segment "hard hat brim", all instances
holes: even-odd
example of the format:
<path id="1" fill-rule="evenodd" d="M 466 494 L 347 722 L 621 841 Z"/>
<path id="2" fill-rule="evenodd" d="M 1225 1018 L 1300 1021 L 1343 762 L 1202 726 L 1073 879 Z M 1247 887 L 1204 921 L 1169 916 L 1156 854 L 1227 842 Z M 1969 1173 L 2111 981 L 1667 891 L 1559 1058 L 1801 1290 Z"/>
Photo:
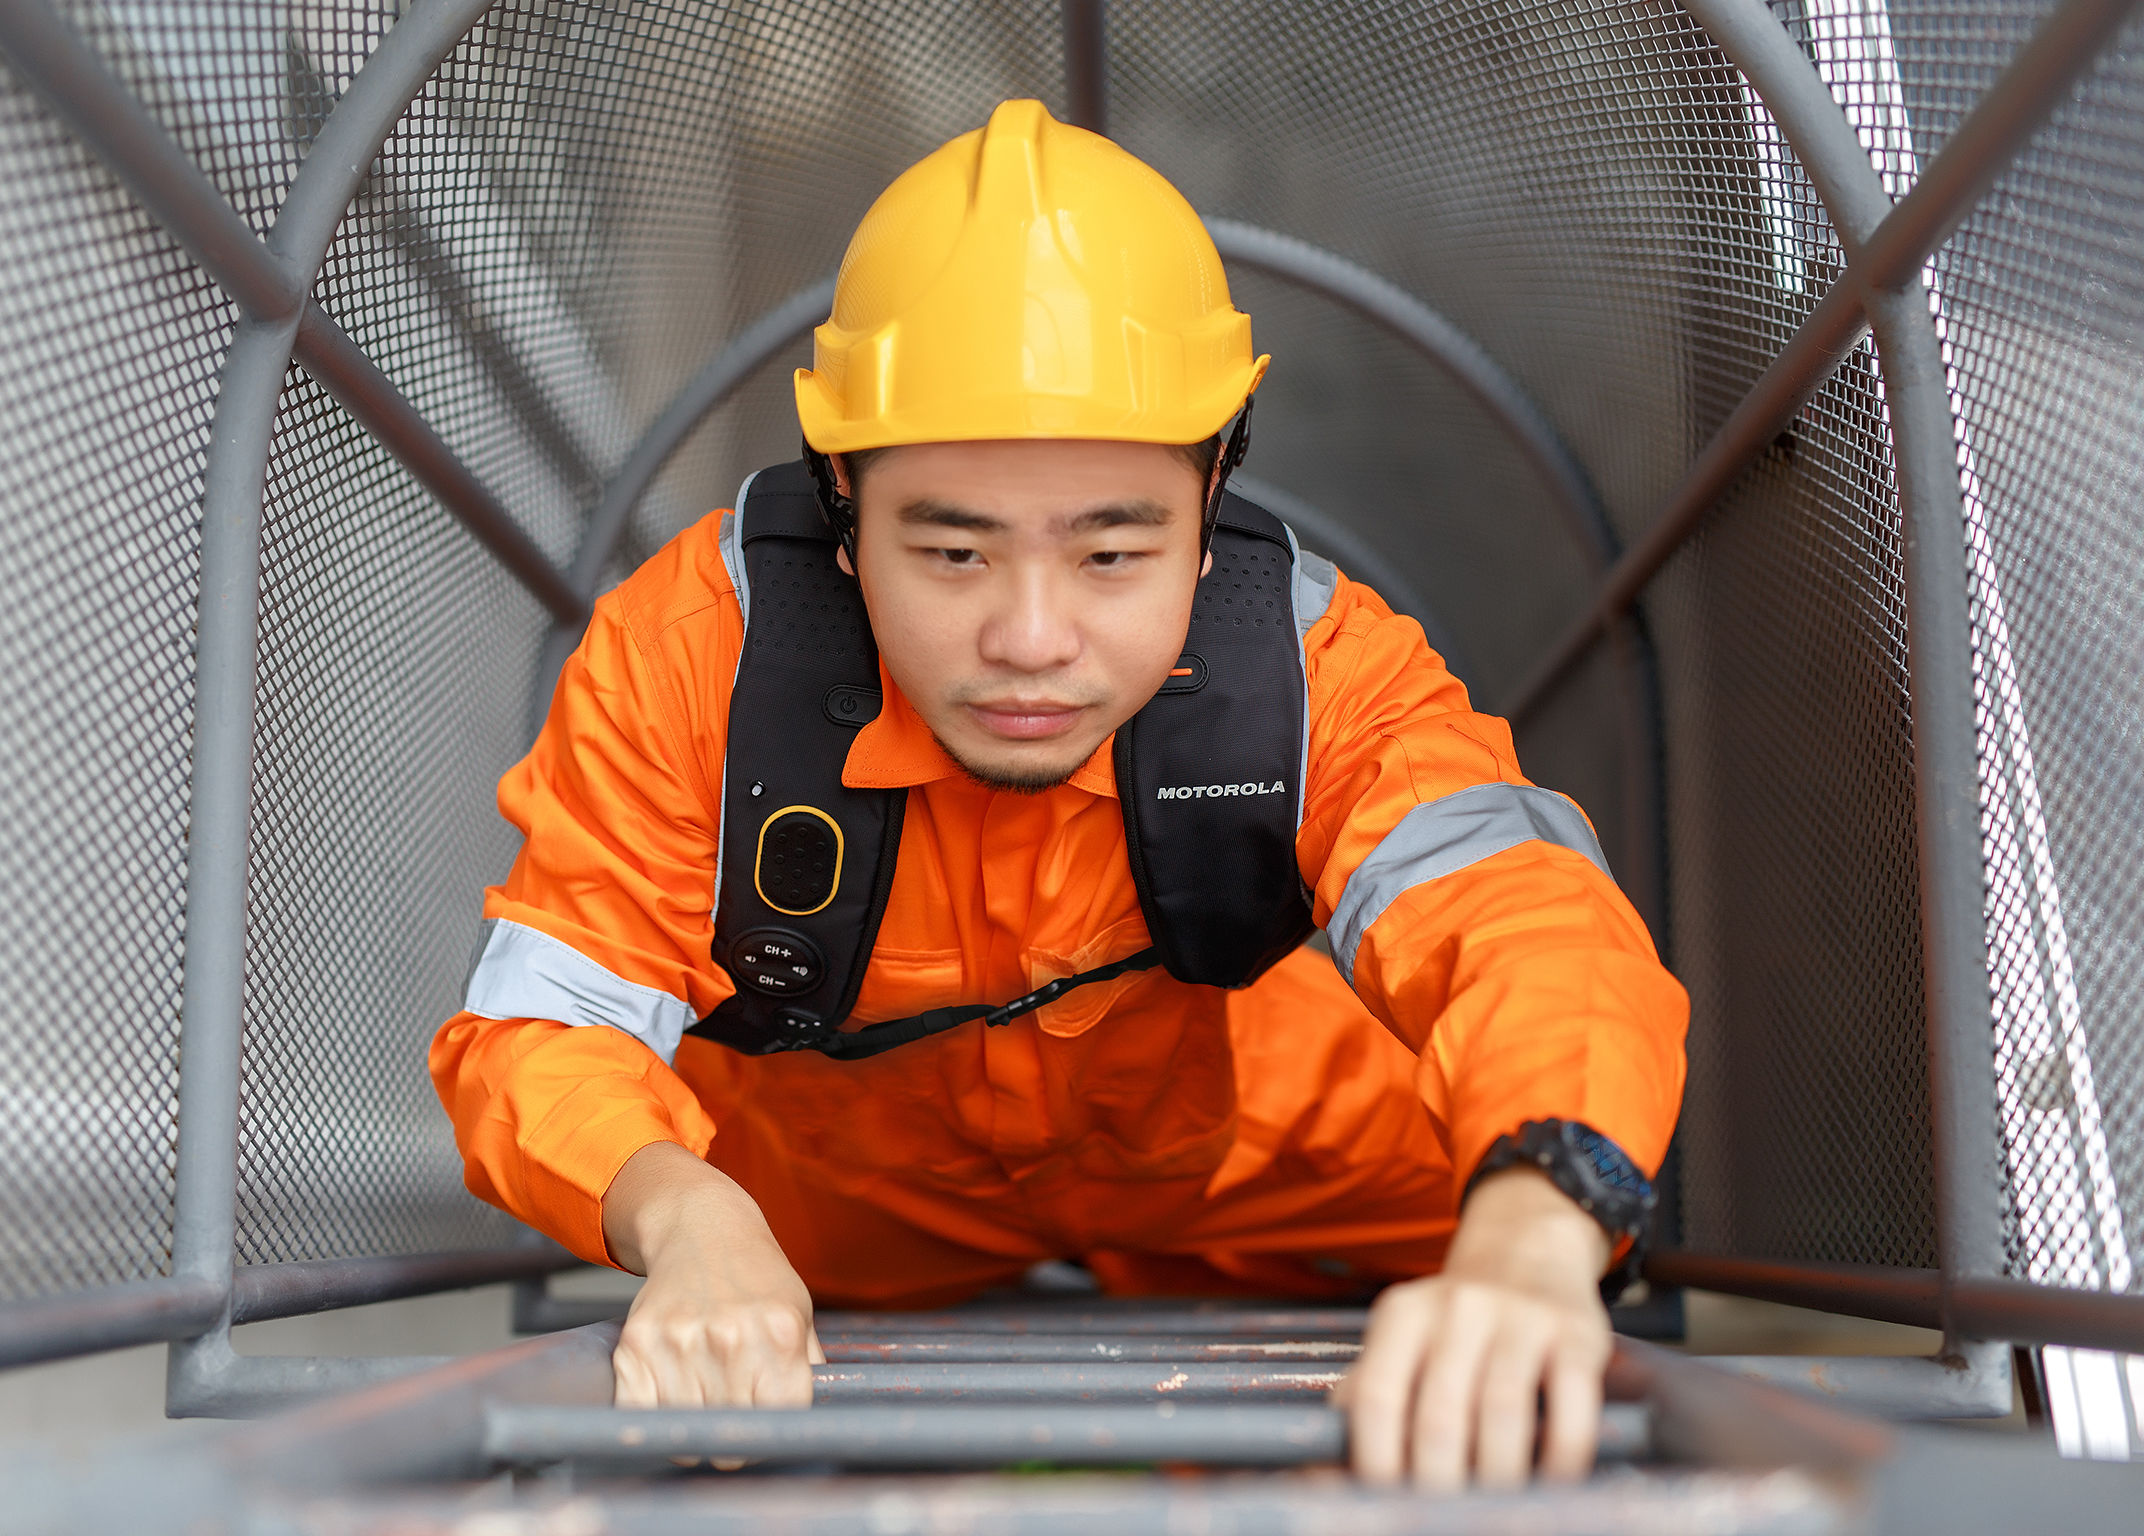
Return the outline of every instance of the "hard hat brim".
<path id="1" fill-rule="evenodd" d="M 1271 358 L 1260 354 L 1203 399 L 1167 408 L 1112 409 L 1092 399 L 1037 393 L 935 402 L 936 409 L 876 414 L 859 420 L 849 417 L 840 401 L 811 368 L 796 369 L 793 381 L 797 412 L 805 441 L 816 451 L 830 453 L 948 441 L 1025 440 L 1092 440 L 1182 444 L 1203 442 L 1225 427 L 1261 383 Z"/>

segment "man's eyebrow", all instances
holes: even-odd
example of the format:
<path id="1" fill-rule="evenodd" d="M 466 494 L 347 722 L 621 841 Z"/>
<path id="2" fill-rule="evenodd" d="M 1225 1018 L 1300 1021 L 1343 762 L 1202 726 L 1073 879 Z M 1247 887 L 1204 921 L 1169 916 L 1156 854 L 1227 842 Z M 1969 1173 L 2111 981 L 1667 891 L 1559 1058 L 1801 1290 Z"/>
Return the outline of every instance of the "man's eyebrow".
<path id="1" fill-rule="evenodd" d="M 898 511 L 899 520 L 906 526 L 938 527 L 990 533 L 1007 531 L 1008 525 L 998 518 L 929 498 L 920 498 L 903 504 Z"/>
<path id="2" fill-rule="evenodd" d="M 1172 511 L 1165 503 L 1144 498 L 1092 508 L 1059 521 L 1054 525 L 1060 532 L 1083 533 L 1118 527 L 1135 526 L 1155 527 L 1166 526 L 1172 519 Z"/>
<path id="3" fill-rule="evenodd" d="M 1172 520 L 1172 510 L 1164 503 L 1144 497 L 1090 508 L 1052 521 L 1051 531 L 1060 535 L 1086 533 L 1120 527 L 1164 527 Z M 1011 526 L 998 517 L 927 497 L 902 504 L 896 513 L 903 526 L 944 528 L 983 533 L 1003 533 Z"/>

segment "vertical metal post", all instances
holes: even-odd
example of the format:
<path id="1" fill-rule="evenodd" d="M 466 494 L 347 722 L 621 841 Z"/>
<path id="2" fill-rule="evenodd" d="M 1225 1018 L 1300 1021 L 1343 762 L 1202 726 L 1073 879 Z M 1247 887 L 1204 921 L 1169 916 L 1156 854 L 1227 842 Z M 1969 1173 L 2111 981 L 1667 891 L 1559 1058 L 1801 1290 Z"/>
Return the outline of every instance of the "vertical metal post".
<path id="1" fill-rule="evenodd" d="M 225 362 L 206 469 L 186 907 L 174 1268 L 179 1277 L 213 1279 L 227 1297 L 219 1323 L 197 1339 L 171 1345 L 166 1411 L 180 1413 L 238 1367 L 228 1339 L 235 1236 L 238 1130 L 264 484 L 281 388 L 295 346 L 302 308 L 241 325 Z M 395 122 L 436 66 L 489 7 L 489 0 L 420 0 L 390 31 L 347 91 L 314 144 L 266 243 L 309 290 L 339 221 Z"/>
<path id="2" fill-rule="evenodd" d="M 1062 8 L 1068 114 L 1071 122 L 1098 134 L 1108 134 L 1108 63 L 1106 13 L 1106 0 L 1063 0 Z"/>
<path id="3" fill-rule="evenodd" d="M 1917 277 L 1904 291 L 1872 295 L 1869 308 L 1893 419 L 1895 468 L 1902 512 L 1921 902 L 1943 1315 L 1947 1340 L 1959 1340 L 1950 1293 L 1958 1281 L 2001 1273 L 2003 1166 L 1997 1127 L 1991 989 L 1987 963 L 1972 644 L 1963 507 L 1944 367 L 1924 285 Z"/>
<path id="4" fill-rule="evenodd" d="M 280 391 L 297 328 L 294 314 L 286 320 L 242 324 L 226 358 L 205 478 L 188 849 L 173 1267 L 175 1278 L 211 1280 L 224 1292 L 226 1322 L 233 1261 L 240 1055 L 260 572 L 260 539 L 266 465 Z"/>

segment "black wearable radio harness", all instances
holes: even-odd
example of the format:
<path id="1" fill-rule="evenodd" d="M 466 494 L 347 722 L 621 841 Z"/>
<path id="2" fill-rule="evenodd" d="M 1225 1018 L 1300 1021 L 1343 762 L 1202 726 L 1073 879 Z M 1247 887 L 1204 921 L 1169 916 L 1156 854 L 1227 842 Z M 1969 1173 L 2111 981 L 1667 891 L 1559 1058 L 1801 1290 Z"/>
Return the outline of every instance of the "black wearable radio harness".
<path id="1" fill-rule="evenodd" d="M 1183 656 L 1158 695 L 1116 733 L 1114 763 L 1133 881 L 1152 942 L 1147 949 L 999 1004 L 958 1004 L 842 1032 L 863 981 L 895 873 L 908 790 L 849 789 L 841 777 L 854 736 L 882 707 L 877 654 L 858 586 L 835 563 L 840 537 L 824 515 L 811 466 L 801 460 L 755 474 L 738 509 L 732 575 L 739 577 L 747 627 L 730 706 L 712 956 L 738 990 L 688 1031 L 754 1056 L 809 1048 L 841 1060 L 861 1059 L 978 1019 L 999 1027 L 1082 986 L 1160 965 L 1183 982 L 1243 987 L 1300 944 L 1313 926 L 1295 856 L 1306 723 L 1303 667 L 1293 603 L 1293 552 L 1285 527 L 1268 513 L 1232 493 L 1221 495 L 1208 532 L 1214 567 L 1200 582 Z"/>

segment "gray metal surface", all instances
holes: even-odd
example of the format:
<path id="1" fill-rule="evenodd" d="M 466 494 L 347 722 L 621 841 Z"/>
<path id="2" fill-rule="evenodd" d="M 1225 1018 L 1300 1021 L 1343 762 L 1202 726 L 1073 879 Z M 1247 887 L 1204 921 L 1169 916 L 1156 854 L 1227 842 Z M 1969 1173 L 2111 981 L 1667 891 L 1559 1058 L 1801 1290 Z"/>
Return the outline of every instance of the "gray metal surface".
<path id="1" fill-rule="evenodd" d="M 194 733 L 188 841 L 187 925 L 198 938 L 185 952 L 183 1017 L 187 1067 L 180 1081 L 173 1272 L 181 1285 L 229 1287 L 231 1271 L 243 949 L 245 938 L 263 486 L 278 393 L 291 351 L 305 285 L 377 148 L 441 54 L 484 7 L 429 4 L 380 51 L 377 67 L 350 94 L 356 108 L 320 136 L 323 149 L 293 183 L 288 222 L 271 229 L 265 249 L 52 12 L 32 3 L 8 8 L 0 41 L 48 94 L 65 93 L 65 108 L 151 206 L 175 220 L 213 272 L 255 316 L 240 328 L 224 366 L 217 406 L 224 430 L 212 433 L 203 484 L 200 609 L 195 650 L 197 699 L 204 725 Z"/>
<path id="2" fill-rule="evenodd" d="M 1775 36 L 1769 69 L 1751 41 L 1765 29 L 1731 25 L 1742 8 L 1719 8 L 1731 53 L 1739 46 L 1757 87 L 1827 200 L 1835 204 L 1854 259 L 1696 465 L 1684 489 L 1699 487 L 1696 501 L 1680 495 L 1624 567 L 1625 581 L 1604 586 L 1612 610 L 1634 596 L 1710 502 L 1736 472 L 1716 454 L 1743 427 L 1738 458 L 1752 458 L 1790 414 L 1750 417 L 1770 385 L 1784 385 L 1797 348 L 1824 367 L 1820 344 L 1829 306 L 1862 301 L 1877 321 L 1889 403 L 1885 423 L 1898 438 L 1894 473 L 1905 527 L 1899 571 L 1912 640 L 1912 711 L 1922 825 L 1914 842 L 1924 863 L 1924 932 L 1935 969 L 1928 977 L 1938 1049 L 1938 1130 L 1944 1135 L 1945 1243 L 1953 1270 L 1984 1268 L 1992 1262 L 2000 1205 L 1988 1197 L 1994 1160 L 1986 1113 L 1988 1044 L 1984 951 L 1978 936 L 1982 894 L 1974 832 L 1976 787 L 1971 766 L 1972 686 L 1967 670 L 1964 554 L 1968 530 L 1959 514 L 1954 444 L 1941 352 L 1918 287 L 1920 262 L 1982 193 L 2026 134 L 2062 95 L 2061 80 L 2086 67 L 2120 16 L 2108 8 L 2070 14 L 2048 29 L 1908 195 L 1897 214 L 1872 231 L 1867 222 L 1884 200 L 1865 157 L 1834 110 L 1812 130 L 1809 114 L 1824 118 L 1829 93 L 1799 92 L 1802 119 L 1790 118 L 1798 93 L 1783 87 Z M 1735 1096 L 1715 1105 L 1700 1053 L 1693 1084 L 1708 1119 Z M 1758 1196 L 1786 1194 L 1783 1173 L 1750 1179 Z M 1745 1241 L 1777 1215 L 1737 1217 Z M 1743 1115 L 1738 1136 L 1766 1140 L 1757 1121 Z M 1822 60 L 1829 36 L 1819 29 L 1813 46 Z M 1700 1163 L 1697 1180 L 1701 1194 L 1711 1171 Z M 1759 1028 L 1776 1036 L 1780 1025 L 1768 1019 Z M 1551 673 L 1536 672 L 1535 696 Z M 1886 296 L 1910 282 L 1909 297 Z"/>
<path id="3" fill-rule="evenodd" d="M 213 1283 L 228 1293 L 233 1262 L 241 1041 L 260 580 L 261 499 L 277 398 L 295 334 L 295 318 L 278 322 L 249 321 L 241 326 L 224 368 L 217 408 L 226 427 L 212 437 L 204 483 L 201 602 L 196 655 L 197 728 L 189 799 L 186 928 L 176 1208 L 171 1272 L 180 1280 Z"/>
<path id="4" fill-rule="evenodd" d="M 354 1306 L 544 1275 L 580 1265 L 580 1260 L 547 1242 L 510 1249 L 315 1260 L 244 1266 L 235 1274 L 230 1312 L 232 1325 Z"/>
<path id="5" fill-rule="evenodd" d="M 510 1250 L 390 1256 L 246 1266 L 225 1282 L 209 1279 L 162 1279 L 65 1292 L 0 1307 L 0 1367 L 198 1335 L 227 1319 L 233 1325 L 354 1306 L 550 1273 L 580 1262 L 550 1244 Z"/>
<path id="6" fill-rule="evenodd" d="M 2015 1279 L 1967 1279 L 1953 1285 L 1949 1299 L 1958 1327 L 1972 1336 L 2040 1343 L 2066 1343 L 2088 1348 L 2144 1353 L 2144 1297 L 2054 1286 Z"/>
<path id="7" fill-rule="evenodd" d="M 789 1459 L 825 1456 L 831 1447 L 853 1442 L 869 1464 L 970 1465 L 1053 1459 L 1055 1449 L 1070 1449 L 1090 1464 L 1104 1448 L 1118 1461 L 1176 1459 L 1273 1465 L 1333 1459 L 1345 1449 L 1344 1417 L 1323 1406 L 1227 1407 L 1171 1403 L 1081 1408 L 1063 1401 L 910 1408 L 827 1405 L 806 1411 L 612 1409 L 608 1352 L 619 1330 L 607 1325 L 537 1339 L 437 1368 L 420 1377 L 327 1401 L 226 1434 L 208 1452 L 212 1463 L 239 1476 L 295 1490 L 473 1476 L 494 1462 L 531 1462 L 605 1453 L 644 1461 L 683 1454 L 767 1454 Z M 1614 1457 L 1646 1456 L 1667 1445 L 1698 1464 L 1848 1469 L 1887 1455 L 1896 1442 L 1888 1429 L 1676 1356 L 1625 1342 L 1609 1375 L 1612 1402 L 1603 1419 L 1603 1444 Z M 1039 1440 L 1037 1425 L 1063 1430 Z"/>
<path id="8" fill-rule="evenodd" d="M 1862 248 L 1698 456 L 1648 529 L 1645 539 L 1621 558 L 1585 611 L 1546 652 L 1506 707 L 1515 718 L 1527 715 L 1578 657 L 1629 607 L 1716 505 L 1722 493 L 1782 431 L 1847 356 L 1868 320 L 1863 310 L 1872 295 L 1900 289 L 1969 215 L 2035 132 L 2049 119 L 2135 8 L 2131 0 L 2069 0 L 1996 82 L 1897 207 L 1866 235 Z"/>
<path id="9" fill-rule="evenodd" d="M 487 1452 L 500 1464 L 538 1465 L 565 1460 L 650 1466 L 678 1456 L 746 1458 L 769 1465 L 827 1463 L 850 1467 L 997 1467 L 1026 1461 L 1066 1466 L 1112 1466 L 1156 1462 L 1266 1467 L 1344 1462 L 1347 1443 L 1345 1416 L 1327 1407 L 1178 1406 L 1167 1402 L 1159 1407 L 932 1406 L 927 1412 L 916 1408 L 816 1406 L 808 1412 L 733 1410 L 612 1410 L 583 1408 L 492 1406 L 485 1414 Z M 1650 1414 L 1641 1404 L 1610 1404 L 1603 1413 L 1597 1454 L 1605 1462 L 1640 1460 L 1650 1453 Z"/>
<path id="10" fill-rule="evenodd" d="M 1344 1337 L 1359 1335 L 1368 1317 L 1366 1308 L 1329 1306 L 1186 1305 L 1157 1300 L 1153 1305 L 1102 1302 L 1094 1306 L 1053 1304 L 977 1305 L 956 1310 L 923 1312 L 826 1311 L 818 1313 L 814 1325 L 821 1338 L 928 1337 L 941 1334 L 1088 1335 L 1099 1333 L 1129 1337 L 1226 1338 L 1230 1339 Z"/>
<path id="11" fill-rule="evenodd" d="M 1121 1530 L 1621 1530 L 1970 1532 L 2017 1529 L 2043 1516 L 2065 1531 L 2123 1530 L 2133 1519 L 2136 1481 L 2057 1468 L 2046 1449 L 1999 1436 L 1901 1432 L 1643 1345 L 1624 1345 L 1611 1368 L 1601 1436 L 1606 1456 L 1640 1460 L 1576 1488 L 1450 1497 L 1361 1488 L 1322 1472 L 1185 1478 L 1186 1463 L 1217 1469 L 1315 1467 L 1345 1454 L 1345 1419 L 1325 1407 L 1015 1405 L 622 1412 L 608 1407 L 610 1328 L 534 1341 L 208 1438 L 171 1453 L 127 1451 L 85 1463 L 0 1464 L 17 1528 L 29 1531 L 279 1529 L 278 1520 L 343 1531 L 425 1531 L 572 1521 L 611 1530 L 716 1529 L 1093 1529 L 1096 1517 Z M 831 1475 L 839 1468 L 1007 1467 L 1096 1466 L 1115 1469 L 1106 1483 L 1049 1478 L 879 1481 Z M 676 1458 L 758 1461 L 741 1473 L 680 1475 Z M 474 1490 L 468 1481 L 501 1466 L 531 1473 Z M 655 1484 L 615 1480 L 633 1469 L 662 1474 Z M 1134 1475 L 1160 1461 L 1168 1476 Z"/>
<path id="12" fill-rule="evenodd" d="M 562 623 L 577 623 L 586 618 L 587 603 L 519 527 L 502 502 L 462 461 L 351 338 L 314 306 L 307 306 L 293 348 L 298 359 L 379 442 L 388 447 L 430 492 Z"/>
<path id="13" fill-rule="evenodd" d="M 576 593 L 592 597 L 615 556 L 617 543 L 643 496 L 673 455 L 706 419 L 773 357 L 820 325 L 833 308 L 834 280 L 830 276 L 799 290 L 740 331 L 688 381 L 635 445 L 629 457 L 605 487 L 603 498 L 590 514 L 569 578 Z"/>
<path id="14" fill-rule="evenodd" d="M 225 1312 L 225 1287 L 209 1280 L 184 1281 L 162 1278 L 68 1291 L 10 1303 L 0 1309 L 0 1368 L 190 1336 L 214 1325 Z"/>
<path id="15" fill-rule="evenodd" d="M 1794 1263 L 1667 1250 L 1648 1256 L 1643 1273 L 1655 1285 L 1689 1287 L 1931 1329 L 1941 1329 L 1939 1273 L 1933 1268 L 1919 1269 L 1889 1266 Z"/>
<path id="16" fill-rule="evenodd" d="M 1065 96 L 1067 120 L 1096 133 L 1108 134 L 1109 71 L 1106 0 L 1062 0 L 1065 66 Z"/>
<path id="17" fill-rule="evenodd" d="M 610 1357 L 619 1335 L 616 1325 L 599 1325 L 527 1341 L 431 1368 L 421 1377 L 347 1394 L 235 1429 L 217 1441 L 214 1462 L 238 1478 L 299 1490 L 328 1489 L 394 1481 L 459 1480 L 486 1475 L 490 1465 L 484 1442 L 483 1407 L 489 1402 L 594 1406 L 609 1402 L 613 1387 Z"/>
<path id="18" fill-rule="evenodd" d="M 1107 1402 L 1165 1401 L 1206 1402 L 1271 1398 L 1321 1398 L 1337 1386 L 1347 1366 L 1329 1361 L 1261 1362 L 1170 1361 L 1147 1363 L 1105 1359 L 1085 1361 L 951 1363 L 939 1361 L 849 1362 L 813 1367 L 816 1400 L 832 1403 L 865 1403 L 908 1399 Z"/>
<path id="19" fill-rule="evenodd" d="M 2014 1406 L 2010 1348 L 2001 1344 L 1965 1345 L 1960 1354 L 1936 1358 L 1872 1355 L 1824 1357 L 1781 1355 L 1702 1357 L 1709 1367 L 1828 1400 L 1861 1415 L 1896 1421 L 1937 1421 L 2009 1418 Z"/>
<path id="20" fill-rule="evenodd" d="M 1144 1362 L 1254 1364 L 1330 1368 L 1343 1367 L 1361 1351 L 1359 1341 L 1347 1338 L 1295 1339 L 1284 1338 L 1216 1339 L 1212 1337 L 1164 1338 L 1150 1336 L 957 1333 L 872 1335 L 867 1333 L 821 1335 L 821 1342 L 830 1363 L 993 1363 Z"/>
<path id="21" fill-rule="evenodd" d="M 242 1355 L 232 1348 L 227 1330 L 218 1329 L 173 1343 L 166 1373 L 164 1407 L 169 1418 L 242 1420 L 262 1418 L 310 1402 L 397 1381 L 449 1366 L 456 1357 L 444 1355 Z"/>
<path id="22" fill-rule="evenodd" d="M 0 43 L 50 104 L 63 111 L 150 210 L 199 257 L 203 266 L 255 321 L 285 320 L 304 310 L 294 350 L 366 427 L 397 451 L 441 501 L 564 621 L 577 620 L 586 610 L 492 494 L 456 457 L 354 343 L 305 296 L 309 281 L 373 154 L 427 75 L 395 62 L 432 63 L 475 22 L 467 6 L 427 5 L 411 13 L 414 25 L 396 28 L 397 44 L 382 47 L 384 67 L 364 70 L 324 124 L 316 145 L 315 166 L 340 168 L 338 175 L 298 175 L 263 244 L 254 238 L 220 194 L 46 5 L 29 3 L 10 8 L 0 29 Z"/>
<path id="23" fill-rule="evenodd" d="M 673 1456 L 714 1456 L 859 1466 L 991 1467 L 1023 1462 L 1086 1466 L 1165 1461 L 1260 1466 L 1337 1462 L 1345 1455 L 1345 1420 L 1325 1407 L 1034 1407 L 943 1405 L 925 1410 L 829 1406 L 791 1413 L 743 1410 L 655 1411 L 546 1407 L 492 1407 L 485 1414 L 486 1454 L 505 1465 L 575 1460 L 653 1465 Z"/>
<path id="24" fill-rule="evenodd" d="M 1306 241 L 1231 219 L 1209 218 L 1206 225 L 1225 261 L 1284 279 L 1343 305 L 1417 349 L 1510 439 L 1539 483 L 1536 489 L 1582 551 L 1603 564 L 1614 552 L 1615 539 L 1604 508 L 1584 469 L 1538 406 L 1479 343 L 1422 301 L 1364 267 Z"/>

